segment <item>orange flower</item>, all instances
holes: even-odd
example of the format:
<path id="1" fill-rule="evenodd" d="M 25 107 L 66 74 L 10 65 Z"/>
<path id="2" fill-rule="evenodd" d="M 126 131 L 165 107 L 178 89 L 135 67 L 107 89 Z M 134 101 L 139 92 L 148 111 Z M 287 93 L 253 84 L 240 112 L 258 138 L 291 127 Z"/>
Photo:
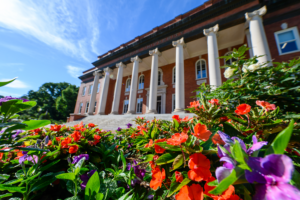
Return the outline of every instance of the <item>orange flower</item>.
<path id="1" fill-rule="evenodd" d="M 153 160 L 149 162 L 152 169 L 155 169 L 156 163 L 155 165 L 155 161 L 160 157 L 158 155 L 154 155 L 156 156 L 153 156 Z"/>
<path id="2" fill-rule="evenodd" d="M 219 134 L 216 133 L 212 138 L 212 140 L 215 145 L 219 144 L 220 145 L 224 145 L 225 143 L 221 138 Z"/>
<path id="3" fill-rule="evenodd" d="M 173 119 L 177 120 L 178 123 L 182 122 L 181 121 L 180 117 L 178 116 L 180 115 L 173 115 L 172 118 Z"/>
<path id="4" fill-rule="evenodd" d="M 165 152 L 165 149 L 161 147 L 160 146 L 155 144 L 154 146 L 155 150 L 156 153 L 161 154 Z M 158 143 L 166 141 L 166 139 L 159 139 L 154 142 L 157 143 Z"/>
<path id="5" fill-rule="evenodd" d="M 235 111 L 236 114 L 240 115 L 244 115 L 250 112 L 251 108 L 251 106 L 247 104 L 243 104 L 239 105 Z"/>
<path id="6" fill-rule="evenodd" d="M 150 139 L 149 143 L 148 143 L 143 147 L 147 148 L 151 147 L 153 145 L 153 141 L 154 140 Z"/>
<path id="7" fill-rule="evenodd" d="M 52 145 L 52 141 L 50 140 L 49 139 L 47 146 L 48 146 Z"/>
<path id="8" fill-rule="evenodd" d="M 257 105 L 262 107 L 266 109 L 268 111 L 273 110 L 277 109 L 276 108 L 275 104 L 271 104 L 267 102 L 263 101 L 261 101 L 257 100 L 256 103 Z"/>
<path id="9" fill-rule="evenodd" d="M 2 160 L 4 153 L 0 153 L 0 160 Z"/>
<path id="10" fill-rule="evenodd" d="M 212 133 L 208 130 L 207 129 L 206 125 L 203 125 L 199 123 L 195 125 L 194 128 L 194 133 L 192 133 L 193 135 L 199 139 L 204 140 L 202 141 L 207 141 Z"/>
<path id="11" fill-rule="evenodd" d="M 59 142 L 61 141 L 61 138 L 62 136 L 58 137 L 56 137 L 56 141 Z"/>
<path id="12" fill-rule="evenodd" d="M 97 135 L 94 135 L 94 141 L 93 145 L 96 145 L 100 142 L 101 136 Z"/>
<path id="13" fill-rule="evenodd" d="M 167 140 L 167 144 L 174 145 L 174 146 L 179 145 L 180 145 L 185 142 L 187 141 L 188 137 L 189 136 L 185 133 L 175 133 L 171 138 Z"/>
<path id="14" fill-rule="evenodd" d="M 84 127 L 83 122 L 82 122 L 79 124 L 74 125 L 75 130 L 79 131 L 80 130 Z"/>
<path id="15" fill-rule="evenodd" d="M 175 199 L 178 200 L 203 200 L 203 188 L 198 184 L 191 184 L 193 185 L 189 186 L 186 185 L 181 188 L 179 193 L 176 196 L 175 194 Z"/>
<path id="16" fill-rule="evenodd" d="M 150 182 L 150 186 L 153 190 L 157 190 L 160 186 L 161 188 L 162 183 L 165 178 L 165 171 L 162 167 L 162 171 L 160 171 L 159 167 L 156 167 L 156 168 L 152 170 L 152 180 Z"/>
<path id="17" fill-rule="evenodd" d="M 57 131 L 57 132 L 61 129 L 61 125 L 51 125 L 50 130 L 53 131 Z"/>
<path id="18" fill-rule="evenodd" d="M 190 116 L 187 116 L 183 118 L 182 121 L 184 122 L 188 122 L 190 120 L 189 117 Z"/>
<path id="19" fill-rule="evenodd" d="M 188 172 L 188 175 L 189 179 L 193 180 L 198 182 L 203 180 L 206 181 L 211 177 L 210 166 L 210 160 L 206 158 L 207 157 L 200 153 L 195 153 L 190 156 L 190 161 L 189 159 L 188 165 L 190 169 Z"/>
<path id="20" fill-rule="evenodd" d="M 240 198 L 236 195 L 234 194 L 235 188 L 231 185 L 229 186 L 227 190 L 226 190 L 220 195 L 214 195 L 209 193 L 209 191 L 213 190 L 216 186 L 209 186 L 208 183 L 213 181 L 216 180 L 214 177 L 210 177 L 208 181 L 205 183 L 204 188 L 204 194 L 214 199 L 215 200 L 240 200 Z"/>
<path id="21" fill-rule="evenodd" d="M 210 104 L 215 105 L 219 105 L 219 100 L 217 99 L 212 99 L 208 101 Z"/>
<path id="22" fill-rule="evenodd" d="M 194 102 L 190 102 L 190 106 L 187 107 L 189 108 L 198 108 L 200 106 L 199 101 L 192 101 Z"/>
<path id="23" fill-rule="evenodd" d="M 88 127 L 91 128 L 95 127 L 95 124 L 91 123 L 90 124 L 89 122 Z"/>
<path id="24" fill-rule="evenodd" d="M 72 139 L 68 137 L 66 138 L 61 142 L 62 148 L 68 148 L 68 144 L 72 142 Z"/>
<path id="25" fill-rule="evenodd" d="M 176 171 L 175 172 L 175 176 L 176 182 L 177 182 L 181 183 L 183 180 L 183 176 L 180 172 Z"/>
<path id="26" fill-rule="evenodd" d="M 79 148 L 77 145 L 74 145 L 69 148 L 69 153 L 72 154 L 77 152 Z"/>
<path id="27" fill-rule="evenodd" d="M 78 142 L 79 141 L 81 137 L 81 133 L 78 131 L 74 131 L 72 135 L 71 133 L 71 137 L 75 140 L 73 141 Z"/>

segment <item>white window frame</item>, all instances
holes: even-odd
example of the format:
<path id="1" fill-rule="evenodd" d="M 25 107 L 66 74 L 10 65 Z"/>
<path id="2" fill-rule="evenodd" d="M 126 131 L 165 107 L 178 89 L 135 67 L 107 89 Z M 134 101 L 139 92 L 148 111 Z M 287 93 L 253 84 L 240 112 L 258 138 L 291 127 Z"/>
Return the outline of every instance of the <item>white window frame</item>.
<path id="1" fill-rule="evenodd" d="M 144 85 L 145 77 L 142 73 L 142 75 L 140 75 L 138 81 L 139 79 L 138 84 L 138 90 L 140 90 L 144 89 Z M 140 82 L 142 77 L 143 79 L 143 83 L 141 89 L 140 86 Z"/>
<path id="2" fill-rule="evenodd" d="M 176 67 L 175 65 L 172 69 L 172 84 L 175 84 L 176 78 Z"/>
<path id="3" fill-rule="evenodd" d="M 82 110 L 83 104 L 81 101 L 79 105 L 79 110 L 78 112 L 80 115 Z"/>
<path id="4" fill-rule="evenodd" d="M 278 50 L 279 54 L 280 55 L 284 55 L 292 53 L 299 52 L 300 50 L 300 43 L 299 32 L 297 27 L 293 27 L 291 28 L 285 29 L 280 31 L 274 32 L 274 34 Z M 278 35 L 279 34 L 286 32 L 288 32 L 289 31 L 293 31 L 293 32 L 298 50 L 293 51 L 284 53 L 281 52 L 280 44 L 279 40 Z"/>
<path id="5" fill-rule="evenodd" d="M 82 92 L 82 96 L 85 96 L 86 90 L 86 86 L 84 86 Z"/>
<path id="6" fill-rule="evenodd" d="M 143 98 L 137 98 L 137 101 L 136 106 L 137 104 L 136 109 L 136 113 L 142 113 L 143 107 Z M 142 104 L 140 112 L 138 109 L 139 105 L 138 101 L 141 99 L 142 100 Z"/>
<path id="7" fill-rule="evenodd" d="M 125 88 L 125 92 L 130 92 L 131 80 L 131 78 L 128 78 L 126 81 Z M 128 88 L 128 86 L 129 86 L 129 87 Z"/>
<path id="8" fill-rule="evenodd" d="M 175 110 L 176 106 L 176 101 L 175 103 L 176 99 L 175 93 L 173 94 L 172 95 L 172 112 Z"/>
<path id="9" fill-rule="evenodd" d="M 97 93 L 99 93 L 100 89 L 100 83 L 98 83 L 97 88 Z"/>
<path id="10" fill-rule="evenodd" d="M 90 85 L 89 88 L 88 95 L 91 95 L 92 94 L 93 86 L 94 85 Z"/>
<path id="11" fill-rule="evenodd" d="M 127 105 L 129 106 L 129 100 L 124 100 L 123 102 L 123 106 L 122 113 L 125 114 L 124 110 L 125 106 L 125 102 L 127 101 L 128 103 Z M 127 110 L 128 112 L 128 108 L 127 106 Z"/>
<path id="12" fill-rule="evenodd" d="M 89 107 L 89 100 L 88 102 L 87 100 L 86 105 L 85 113 L 88 113 Z"/>
<path id="13" fill-rule="evenodd" d="M 207 63 L 205 59 L 200 59 L 196 61 L 195 64 L 195 72 L 196 80 L 205 79 L 207 78 Z M 206 74 L 205 72 L 206 78 L 205 76 L 203 79 L 202 74 L 201 72 L 201 76 L 199 79 L 197 76 L 197 63 L 202 61 L 203 61 L 204 61 L 205 65 L 205 70 Z M 202 72 L 202 67 L 200 64 L 200 68 Z"/>
<path id="14" fill-rule="evenodd" d="M 227 56 L 233 53 L 233 51 L 230 51 L 226 53 L 225 52 L 224 56 Z M 233 61 L 232 60 L 232 59 L 233 58 L 229 59 L 230 63 L 231 66 Z M 226 64 L 226 60 L 224 57 L 224 67 Z M 227 59 L 227 61 L 228 61 L 228 60 Z"/>

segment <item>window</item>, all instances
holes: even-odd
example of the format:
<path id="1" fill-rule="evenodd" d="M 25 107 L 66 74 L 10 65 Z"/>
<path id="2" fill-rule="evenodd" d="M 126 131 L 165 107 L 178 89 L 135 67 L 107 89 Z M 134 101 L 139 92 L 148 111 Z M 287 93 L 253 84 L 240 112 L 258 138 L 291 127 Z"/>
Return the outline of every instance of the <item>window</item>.
<path id="1" fill-rule="evenodd" d="M 279 55 L 281 55 L 295 52 L 300 51 L 300 44 L 299 33 L 297 27 L 292 27 L 294 28 L 291 28 L 280 31 L 274 33 L 275 35 L 277 46 L 278 47 Z"/>
<path id="2" fill-rule="evenodd" d="M 201 59 L 197 61 L 196 64 L 196 79 L 198 79 L 207 78 L 206 67 L 206 61 L 203 59 Z"/>
<path id="3" fill-rule="evenodd" d="M 176 68 L 175 65 L 172 71 L 172 83 L 175 84 L 176 80 Z"/>
<path id="4" fill-rule="evenodd" d="M 142 113 L 143 99 L 144 98 L 138 98 L 137 101 L 137 111 L 135 112 L 139 113 Z"/>
<path id="5" fill-rule="evenodd" d="M 86 108 L 85 113 L 87 113 L 89 108 L 89 102 L 86 103 Z"/>
<path id="6" fill-rule="evenodd" d="M 82 92 L 82 96 L 85 96 L 86 88 L 87 87 L 84 87 Z"/>
<path id="7" fill-rule="evenodd" d="M 237 60 L 234 58 L 232 58 L 228 60 L 224 59 L 224 65 L 233 65 L 231 64 Z M 228 51 L 225 55 L 224 53 L 224 56 L 228 56 L 233 53 L 232 52 L 231 50 L 229 53 Z"/>
<path id="8" fill-rule="evenodd" d="M 124 100 L 123 113 L 127 113 L 128 109 L 129 100 Z"/>
<path id="9" fill-rule="evenodd" d="M 125 92 L 129 92 L 130 90 L 131 80 L 129 77 L 126 82 L 125 91 Z"/>
<path id="10" fill-rule="evenodd" d="M 176 110 L 175 109 L 175 105 L 176 107 L 175 102 L 175 94 L 172 94 L 172 111 Z"/>
<path id="11" fill-rule="evenodd" d="M 94 112 L 95 113 L 96 112 L 96 108 L 97 102 L 95 102 L 94 109 L 93 113 Z"/>
<path id="12" fill-rule="evenodd" d="M 77 113 L 81 113 L 83 105 L 83 103 L 80 103 L 79 108 L 79 112 Z"/>
<path id="13" fill-rule="evenodd" d="M 144 75 L 141 75 L 139 78 L 139 82 L 138 89 L 144 89 Z"/>
<path id="14" fill-rule="evenodd" d="M 164 84 L 163 81 L 163 73 L 161 69 L 159 67 L 158 72 L 158 85 L 163 85 Z"/>
<path id="15" fill-rule="evenodd" d="M 99 93 L 100 87 L 100 83 L 98 83 L 97 89 L 97 93 Z"/>
<path id="16" fill-rule="evenodd" d="M 93 85 L 90 85 L 89 88 L 89 94 L 88 92 L 89 96 L 92 92 Z"/>

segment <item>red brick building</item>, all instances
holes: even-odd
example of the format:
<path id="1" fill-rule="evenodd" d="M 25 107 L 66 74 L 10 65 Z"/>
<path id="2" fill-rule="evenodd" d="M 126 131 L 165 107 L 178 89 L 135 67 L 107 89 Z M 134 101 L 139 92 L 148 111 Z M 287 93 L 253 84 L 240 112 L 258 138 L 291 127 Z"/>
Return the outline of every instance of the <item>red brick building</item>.
<path id="1" fill-rule="evenodd" d="M 225 81 L 224 70 L 219 67 L 225 65 L 224 59 L 218 59 L 218 57 L 229 54 L 232 50 L 246 43 L 251 49 L 248 53 L 249 57 L 255 55 L 266 55 L 258 59 L 260 63 L 271 61 L 287 61 L 296 57 L 300 56 L 300 38 L 299 34 L 300 24 L 300 0 L 210 0 L 202 5 L 124 44 L 98 57 L 98 60 L 92 63 L 94 67 L 83 72 L 83 75 L 79 77 L 82 81 L 78 94 L 76 106 L 68 121 L 72 121 L 88 115 L 129 114 L 163 113 L 182 112 L 188 106 L 190 101 L 195 100 L 195 90 L 203 83 L 219 86 Z"/>

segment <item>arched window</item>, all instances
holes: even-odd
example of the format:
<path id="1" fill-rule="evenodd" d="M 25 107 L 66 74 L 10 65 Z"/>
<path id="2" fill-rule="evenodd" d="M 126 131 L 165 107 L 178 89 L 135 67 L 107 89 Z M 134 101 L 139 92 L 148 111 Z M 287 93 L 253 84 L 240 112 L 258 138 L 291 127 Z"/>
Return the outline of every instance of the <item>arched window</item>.
<path id="1" fill-rule="evenodd" d="M 130 90 L 131 80 L 129 77 L 126 82 L 125 88 L 125 92 L 129 92 Z"/>
<path id="2" fill-rule="evenodd" d="M 234 58 L 232 58 L 226 61 L 226 59 L 224 59 L 224 65 L 232 65 L 233 62 L 237 60 Z M 228 56 L 233 53 L 232 52 L 231 50 L 229 53 L 228 51 L 225 55 L 224 53 L 224 56 Z"/>
<path id="3" fill-rule="evenodd" d="M 144 89 L 144 75 L 140 75 L 139 80 L 138 90 L 139 89 Z"/>
<path id="4" fill-rule="evenodd" d="M 158 85 L 164 85 L 163 78 L 163 73 L 161 69 L 159 67 L 158 70 Z"/>
<path id="5" fill-rule="evenodd" d="M 201 59 L 197 61 L 195 66 L 196 72 L 196 79 L 198 79 L 207 78 L 206 61 L 203 59 Z"/>
<path id="6" fill-rule="evenodd" d="M 174 68 L 172 70 L 172 83 L 175 84 L 176 80 L 176 68 L 174 65 Z"/>

